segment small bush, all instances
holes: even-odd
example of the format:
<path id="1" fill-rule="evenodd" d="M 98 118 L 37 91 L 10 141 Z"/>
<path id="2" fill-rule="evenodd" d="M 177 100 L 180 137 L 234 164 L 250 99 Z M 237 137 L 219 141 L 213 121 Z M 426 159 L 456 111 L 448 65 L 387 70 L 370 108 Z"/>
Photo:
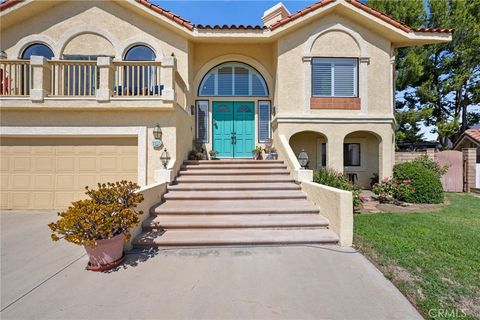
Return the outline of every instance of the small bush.
<path id="1" fill-rule="evenodd" d="M 409 180 L 398 180 L 394 178 L 385 178 L 380 182 L 376 183 L 372 186 L 372 190 L 378 197 L 380 202 L 385 203 L 392 202 L 395 200 L 404 201 L 408 198 L 410 198 L 415 191 L 415 187 L 411 184 Z"/>
<path id="2" fill-rule="evenodd" d="M 332 169 L 322 168 L 314 171 L 313 182 L 336 188 L 352 192 L 353 196 L 353 203 L 354 207 L 361 207 L 360 191 L 361 192 L 360 188 L 351 183 L 343 174 L 336 171 Z"/>
<path id="3" fill-rule="evenodd" d="M 427 167 L 420 161 L 413 161 L 395 165 L 393 171 L 394 175 L 393 175 L 396 180 L 410 180 L 415 190 L 410 194 L 406 195 L 405 201 L 412 203 L 442 203 L 444 199 L 442 183 L 441 185 L 439 172 Z"/>
<path id="4" fill-rule="evenodd" d="M 449 167 L 448 165 L 442 166 L 439 165 L 436 161 L 429 159 L 427 155 L 422 155 L 412 161 L 414 163 L 422 166 L 430 170 L 440 178 L 447 172 Z"/>

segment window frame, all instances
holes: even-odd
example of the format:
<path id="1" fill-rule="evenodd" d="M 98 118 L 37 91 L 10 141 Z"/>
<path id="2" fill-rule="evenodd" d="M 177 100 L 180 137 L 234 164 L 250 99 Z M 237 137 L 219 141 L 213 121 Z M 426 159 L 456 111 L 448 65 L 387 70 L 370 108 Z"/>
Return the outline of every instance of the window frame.
<path id="1" fill-rule="evenodd" d="M 20 57 L 21 60 L 30 60 L 30 57 L 35 54 L 33 54 L 29 55 L 31 56 L 27 58 L 24 57 L 26 51 L 32 47 L 36 45 L 44 46 L 45 47 L 49 50 L 52 55 L 51 59 L 44 56 L 42 56 L 48 60 L 54 59 L 55 55 L 52 49 L 50 46 L 42 42 L 33 42 L 25 46 L 21 52 Z"/>
<path id="2" fill-rule="evenodd" d="M 266 139 L 271 139 L 272 135 L 271 125 L 272 115 L 272 109 L 271 100 L 258 100 L 257 105 L 258 114 L 257 121 L 257 139 L 258 143 L 265 143 Z M 260 135 L 260 107 L 261 103 L 267 103 L 268 105 L 269 116 L 268 125 L 268 137 L 263 140 L 261 140 Z"/>
<path id="3" fill-rule="evenodd" d="M 207 109 L 207 113 L 206 120 L 207 118 L 206 125 L 206 140 L 202 140 L 203 143 L 209 143 L 210 139 L 210 125 L 209 127 L 210 119 L 210 101 L 205 99 L 201 99 L 203 100 L 196 100 L 195 103 L 195 139 L 198 140 L 199 138 L 199 132 L 198 121 L 199 111 L 198 113 L 200 103 L 206 103 Z"/>
<path id="4" fill-rule="evenodd" d="M 250 65 L 246 63 L 235 61 L 228 61 L 217 65 L 204 74 L 199 84 L 197 94 L 198 97 L 248 97 L 246 98 L 258 97 L 265 98 L 270 96 L 268 84 L 263 76 L 257 69 Z M 253 93 L 251 95 L 235 95 L 235 67 L 243 67 L 249 70 L 249 75 L 248 73 L 249 81 L 248 85 L 250 90 L 248 91 Z M 232 95 L 222 95 L 218 94 L 218 70 L 223 67 L 232 67 Z M 265 88 L 265 95 L 254 95 L 253 92 L 253 78 L 254 74 L 250 72 L 252 70 L 259 76 L 262 81 Z M 207 76 L 212 74 L 214 75 L 214 82 L 213 95 L 201 93 L 203 83 Z"/>
<path id="5" fill-rule="evenodd" d="M 122 61 L 156 61 L 157 57 L 157 55 L 155 51 L 149 46 L 145 44 L 141 43 L 137 43 L 137 44 L 132 45 L 128 48 L 125 51 L 122 57 Z M 153 55 L 153 59 L 151 60 L 135 60 L 127 59 L 127 56 L 130 51 L 137 47 L 144 47 L 150 50 Z"/>
<path id="6" fill-rule="evenodd" d="M 311 97 L 316 98 L 359 98 L 359 59 L 354 57 L 312 57 L 311 60 L 310 82 L 311 84 Z M 335 86 L 334 75 L 335 77 L 334 69 L 335 61 L 339 62 L 340 61 L 348 61 L 346 60 L 355 61 L 354 74 L 354 94 L 351 96 L 345 96 L 335 95 Z M 331 65 L 331 89 L 332 95 L 314 95 L 314 83 L 313 76 L 314 78 L 313 68 L 315 60 L 321 60 L 329 62 Z"/>

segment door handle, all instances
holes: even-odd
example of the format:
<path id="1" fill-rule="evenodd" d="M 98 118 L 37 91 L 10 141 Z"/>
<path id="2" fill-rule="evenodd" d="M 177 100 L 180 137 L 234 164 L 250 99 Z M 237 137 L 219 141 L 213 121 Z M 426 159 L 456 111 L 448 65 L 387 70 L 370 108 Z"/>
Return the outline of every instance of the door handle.
<path id="1" fill-rule="evenodd" d="M 231 135 L 232 144 L 236 144 L 236 133 L 234 132 L 232 132 Z"/>

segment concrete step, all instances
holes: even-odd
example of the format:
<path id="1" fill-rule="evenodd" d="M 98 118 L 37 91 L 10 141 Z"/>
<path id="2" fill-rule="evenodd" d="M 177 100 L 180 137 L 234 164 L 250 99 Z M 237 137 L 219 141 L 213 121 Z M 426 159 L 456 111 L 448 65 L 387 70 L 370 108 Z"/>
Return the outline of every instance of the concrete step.
<path id="1" fill-rule="evenodd" d="M 254 183 L 287 182 L 294 182 L 294 180 L 291 176 L 287 174 L 288 175 L 255 175 L 237 176 L 219 175 L 215 176 L 193 175 L 186 175 L 177 177 L 176 182 L 195 183 Z"/>
<path id="2" fill-rule="evenodd" d="M 327 228 L 329 224 L 329 220 L 318 214 L 267 214 L 263 215 L 253 214 L 246 214 L 244 215 L 191 215 L 187 216 L 183 215 L 160 215 L 152 216 L 145 220 L 143 224 L 143 230 L 149 230 L 159 228 L 167 229 L 180 228 L 258 228 L 305 227 L 310 227 Z"/>
<path id="3" fill-rule="evenodd" d="M 164 195 L 164 200 L 222 200 L 235 199 L 239 200 L 256 199 L 306 199 L 306 195 L 300 190 L 264 190 L 260 191 L 256 190 L 257 191 L 171 191 Z"/>
<path id="4" fill-rule="evenodd" d="M 214 190 L 222 191 L 233 190 L 239 191 L 250 190 L 301 190 L 300 186 L 292 182 L 287 182 L 265 183 L 261 182 L 257 183 L 230 183 L 226 182 L 224 183 L 180 183 L 173 185 L 168 186 L 168 191 L 191 191 Z"/>
<path id="5" fill-rule="evenodd" d="M 194 175 L 210 176 L 213 175 L 224 175 L 229 176 L 240 175 L 244 176 L 245 175 L 289 175 L 289 172 L 285 169 L 264 169 L 261 168 L 257 169 L 217 169 L 195 170 L 184 170 L 179 172 L 179 176 Z"/>
<path id="6" fill-rule="evenodd" d="M 285 164 L 279 163 L 258 164 L 257 162 L 253 162 L 250 164 L 222 164 L 220 165 L 207 163 L 209 164 L 195 165 L 182 165 L 181 170 L 209 170 L 213 169 L 217 170 L 232 169 L 262 169 L 260 170 L 269 169 L 282 169 L 286 170 L 287 168 Z"/>
<path id="7" fill-rule="evenodd" d="M 277 164 L 281 164 L 285 163 L 281 160 L 264 160 L 242 159 L 220 159 L 218 160 L 188 160 L 184 161 L 185 166 L 186 165 L 193 165 L 214 164 L 218 165 L 231 164 L 256 164 L 260 165 Z"/>
<path id="8" fill-rule="evenodd" d="M 139 235 L 133 242 L 135 247 L 168 246 L 196 246 L 219 245 L 259 245 L 282 244 L 334 244 L 338 242 L 338 236 L 330 230 L 322 228 L 314 228 L 270 229 L 260 228 L 224 229 L 208 229 L 208 233 L 203 229 L 182 229 L 154 230 L 145 232 Z"/>
<path id="9" fill-rule="evenodd" d="M 213 201 L 209 200 L 169 200 L 153 208 L 153 212 L 157 214 L 183 214 L 187 215 L 196 214 L 273 214 L 277 213 L 282 214 L 298 214 L 319 213 L 319 209 L 307 200 L 278 199 L 274 200 L 257 199 L 253 200 L 217 200 Z"/>

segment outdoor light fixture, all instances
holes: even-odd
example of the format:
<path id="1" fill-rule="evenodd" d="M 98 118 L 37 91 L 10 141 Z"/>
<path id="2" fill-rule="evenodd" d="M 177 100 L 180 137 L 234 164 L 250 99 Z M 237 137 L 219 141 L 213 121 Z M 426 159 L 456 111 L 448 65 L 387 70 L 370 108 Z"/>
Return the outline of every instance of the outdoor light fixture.
<path id="1" fill-rule="evenodd" d="M 270 150 L 273 144 L 273 140 L 270 138 L 266 138 L 264 144 L 265 142 L 265 148 L 267 153 L 270 153 Z"/>
<path id="2" fill-rule="evenodd" d="M 162 164 L 165 170 L 166 168 L 167 170 L 167 166 L 171 158 L 169 153 L 168 152 L 166 148 L 165 148 L 161 155 L 160 159 Z"/>
<path id="3" fill-rule="evenodd" d="M 195 115 L 195 109 L 193 105 L 190 106 L 190 111 L 192 116 Z"/>
<path id="4" fill-rule="evenodd" d="M 297 158 L 298 158 L 299 164 L 301 165 L 302 169 L 305 169 L 308 163 L 309 158 L 307 153 L 306 153 L 304 149 L 302 149 Z"/>
<path id="5" fill-rule="evenodd" d="M 275 116 L 276 114 L 276 106 L 273 106 L 272 111 L 272 115 Z"/>
<path id="6" fill-rule="evenodd" d="M 159 124 L 157 123 L 154 129 L 153 130 L 153 135 L 155 139 L 160 140 L 161 140 L 162 136 L 162 131 Z"/>

